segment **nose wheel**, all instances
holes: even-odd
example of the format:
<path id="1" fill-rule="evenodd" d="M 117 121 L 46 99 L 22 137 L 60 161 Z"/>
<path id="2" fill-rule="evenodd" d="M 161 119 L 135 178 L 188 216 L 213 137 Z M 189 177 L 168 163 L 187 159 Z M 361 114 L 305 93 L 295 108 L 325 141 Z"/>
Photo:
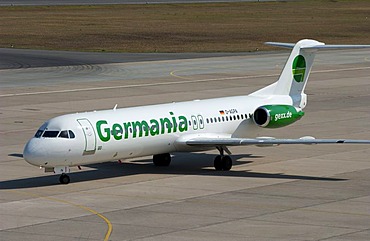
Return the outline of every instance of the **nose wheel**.
<path id="1" fill-rule="evenodd" d="M 63 173 L 59 178 L 60 183 L 63 184 L 68 184 L 70 182 L 70 178 L 67 174 Z"/>

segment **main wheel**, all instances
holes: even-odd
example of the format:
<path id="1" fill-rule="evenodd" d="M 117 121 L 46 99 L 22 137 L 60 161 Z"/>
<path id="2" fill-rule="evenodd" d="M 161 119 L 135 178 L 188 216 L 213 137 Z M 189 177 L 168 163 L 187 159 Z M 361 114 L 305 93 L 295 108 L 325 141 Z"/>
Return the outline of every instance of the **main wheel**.
<path id="1" fill-rule="evenodd" d="M 222 165 L 222 157 L 221 155 L 217 155 L 214 160 L 214 166 L 215 170 L 216 170 L 218 171 L 223 170 Z"/>
<path id="2" fill-rule="evenodd" d="M 171 162 L 171 155 L 168 153 L 163 154 L 153 155 L 153 162 L 155 166 L 169 166 Z"/>
<path id="3" fill-rule="evenodd" d="M 230 156 L 223 156 L 221 159 L 222 166 L 222 170 L 227 171 L 229 171 L 231 169 L 232 165 L 232 160 Z"/>
<path id="4" fill-rule="evenodd" d="M 63 184 L 68 184 L 70 181 L 70 179 L 68 175 L 66 174 L 62 174 L 59 179 L 60 183 Z"/>

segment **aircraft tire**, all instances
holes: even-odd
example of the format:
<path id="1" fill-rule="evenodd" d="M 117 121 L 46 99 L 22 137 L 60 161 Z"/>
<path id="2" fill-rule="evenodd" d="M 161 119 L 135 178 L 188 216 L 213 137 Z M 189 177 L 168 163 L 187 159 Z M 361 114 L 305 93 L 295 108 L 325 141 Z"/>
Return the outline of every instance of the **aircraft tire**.
<path id="1" fill-rule="evenodd" d="M 68 184 L 70 181 L 70 177 L 66 174 L 62 174 L 59 179 L 60 183 L 63 184 Z"/>
<path id="2" fill-rule="evenodd" d="M 153 155 L 153 162 L 155 166 L 169 166 L 171 162 L 171 155 L 168 153 L 163 154 Z"/>
<path id="3" fill-rule="evenodd" d="M 215 170 L 219 171 L 223 170 L 222 165 L 222 157 L 221 155 L 217 155 L 214 160 L 214 166 Z"/>
<path id="4" fill-rule="evenodd" d="M 221 159 L 222 170 L 225 171 L 229 171 L 232 167 L 232 160 L 230 156 L 223 156 Z"/>

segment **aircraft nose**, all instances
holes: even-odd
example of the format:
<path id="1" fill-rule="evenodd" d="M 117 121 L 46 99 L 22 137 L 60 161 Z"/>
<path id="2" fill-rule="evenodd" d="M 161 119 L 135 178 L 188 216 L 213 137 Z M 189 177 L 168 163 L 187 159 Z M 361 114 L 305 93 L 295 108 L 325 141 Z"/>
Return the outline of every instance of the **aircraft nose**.
<path id="1" fill-rule="evenodd" d="M 46 154 L 45 151 L 40 142 L 41 140 L 38 138 L 31 138 L 27 143 L 24 148 L 23 155 L 24 159 L 29 163 L 36 166 L 42 166 L 44 165 L 43 161 Z"/>

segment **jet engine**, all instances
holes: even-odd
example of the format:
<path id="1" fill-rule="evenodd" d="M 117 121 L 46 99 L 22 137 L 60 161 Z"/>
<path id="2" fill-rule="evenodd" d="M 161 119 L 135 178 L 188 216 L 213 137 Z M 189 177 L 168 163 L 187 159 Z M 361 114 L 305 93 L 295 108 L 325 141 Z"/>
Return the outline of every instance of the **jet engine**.
<path id="1" fill-rule="evenodd" d="M 290 105 L 265 105 L 259 107 L 254 111 L 253 118 L 255 124 L 261 127 L 266 128 L 277 128 L 289 125 L 300 119 L 305 113 L 300 109 Z"/>

